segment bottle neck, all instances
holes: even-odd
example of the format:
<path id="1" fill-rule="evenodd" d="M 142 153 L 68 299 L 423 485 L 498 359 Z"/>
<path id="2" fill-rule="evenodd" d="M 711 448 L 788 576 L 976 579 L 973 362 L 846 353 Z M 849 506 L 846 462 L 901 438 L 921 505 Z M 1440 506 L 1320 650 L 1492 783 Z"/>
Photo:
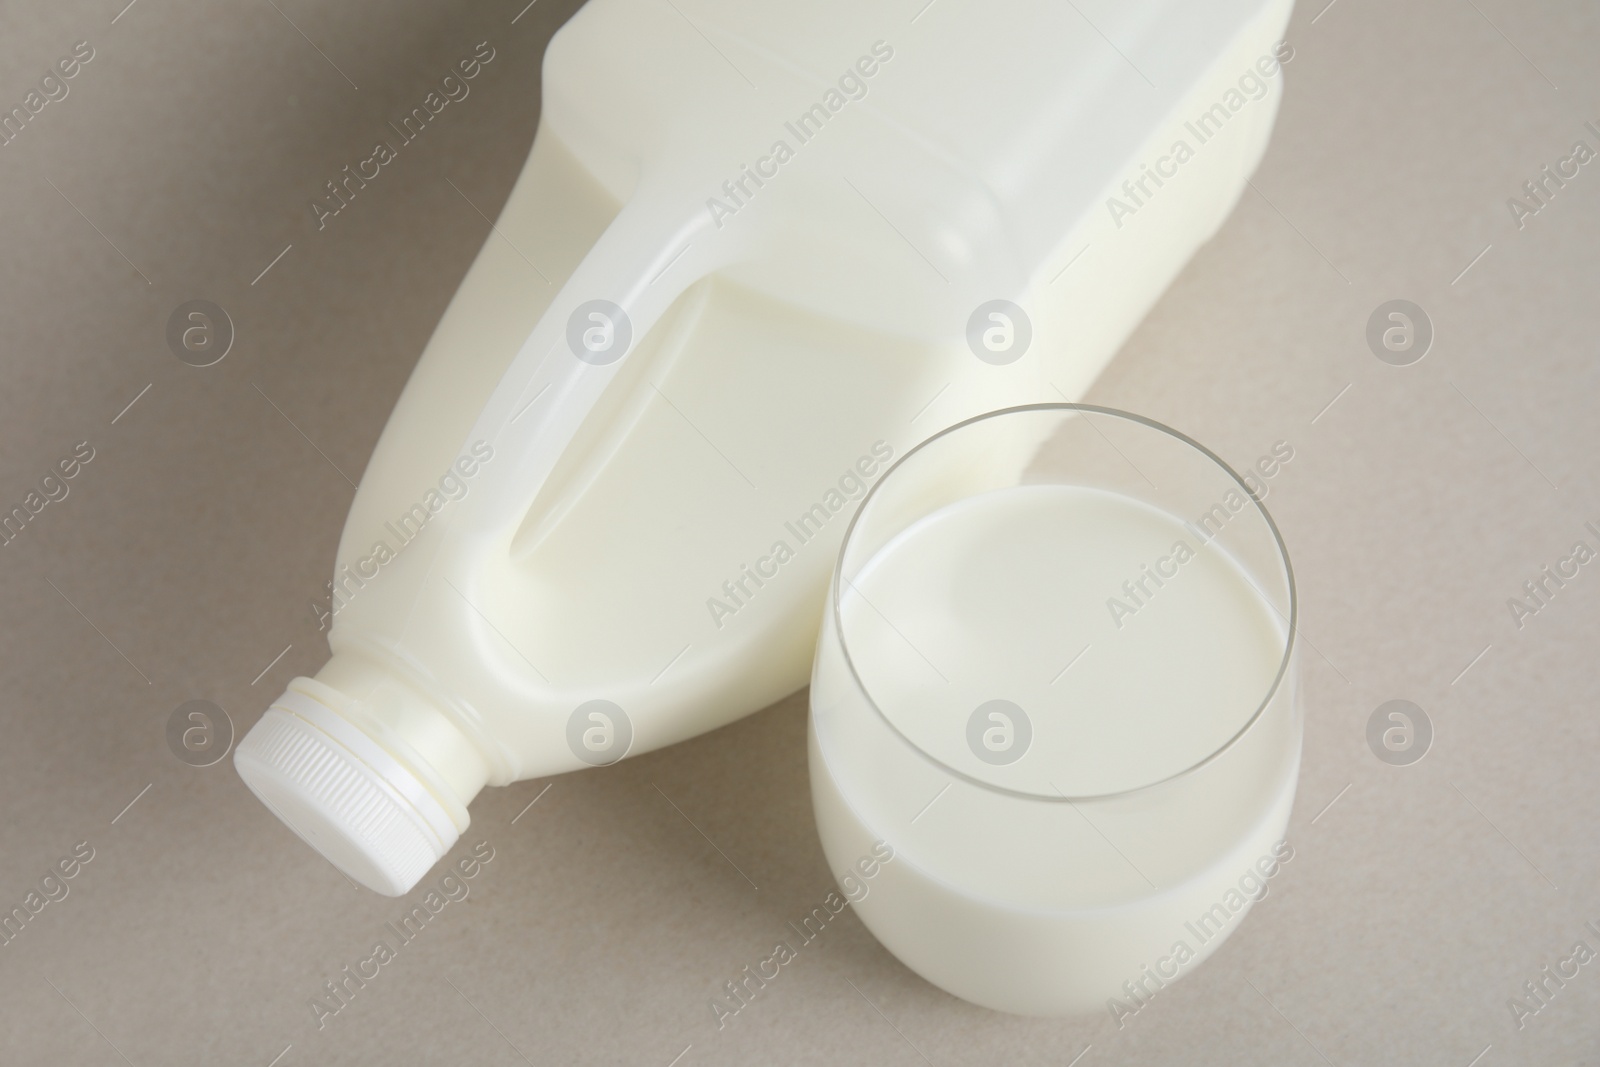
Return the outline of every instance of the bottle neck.
<path id="1" fill-rule="evenodd" d="M 336 653 L 313 678 L 296 678 L 289 686 L 324 704 L 370 738 L 414 774 L 442 806 L 462 833 L 471 821 L 466 808 L 487 782 L 490 765 L 476 746 L 434 699 L 377 661 L 355 652 Z"/>

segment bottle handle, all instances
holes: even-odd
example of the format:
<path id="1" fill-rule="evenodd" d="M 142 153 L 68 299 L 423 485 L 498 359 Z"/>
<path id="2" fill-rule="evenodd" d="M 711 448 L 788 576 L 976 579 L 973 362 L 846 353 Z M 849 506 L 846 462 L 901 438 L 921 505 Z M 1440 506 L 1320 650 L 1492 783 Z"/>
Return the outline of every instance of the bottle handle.
<path id="1" fill-rule="evenodd" d="M 715 230 L 686 182 L 650 189 L 642 185 L 589 251 L 542 316 L 493 391 L 468 436 L 464 448 L 483 440 L 495 449 L 492 476 L 448 524 L 457 535 L 492 537 L 505 543 L 498 550 L 509 553 L 511 539 L 535 504 L 556 466 L 625 362 L 633 357 L 646 335 L 689 287 L 736 258 L 739 248 L 731 235 Z"/>

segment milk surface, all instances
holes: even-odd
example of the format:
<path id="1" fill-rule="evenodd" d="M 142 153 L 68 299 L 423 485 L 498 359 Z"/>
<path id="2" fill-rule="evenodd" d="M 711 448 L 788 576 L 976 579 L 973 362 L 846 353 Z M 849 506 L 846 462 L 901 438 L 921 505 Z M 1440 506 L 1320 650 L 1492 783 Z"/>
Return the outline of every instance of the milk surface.
<path id="1" fill-rule="evenodd" d="M 843 637 L 868 694 L 901 733 L 945 766 L 998 787 L 1046 797 L 1103 795 L 1134 789 L 1174 775 L 1216 751 L 1254 715 L 1275 678 L 1284 642 L 1277 617 L 1233 559 L 1198 531 L 1149 505 L 1104 490 L 1058 485 L 1032 485 L 987 492 L 936 511 L 897 536 L 841 587 Z M 983 757 L 969 745 L 968 723 L 973 711 L 992 699 L 1014 703 L 1029 725 L 984 716 Z"/>

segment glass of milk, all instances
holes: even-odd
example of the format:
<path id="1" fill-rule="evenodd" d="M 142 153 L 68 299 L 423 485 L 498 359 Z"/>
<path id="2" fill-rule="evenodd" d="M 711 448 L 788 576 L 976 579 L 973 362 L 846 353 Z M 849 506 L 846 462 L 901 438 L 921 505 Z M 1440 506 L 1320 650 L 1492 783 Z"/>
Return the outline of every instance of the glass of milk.
<path id="1" fill-rule="evenodd" d="M 1296 601 L 1291 565 L 1277 528 L 1247 479 L 1192 439 L 1141 416 L 1083 405 L 1050 403 L 989 413 L 951 427 L 905 454 L 869 492 L 847 533 L 828 598 L 811 684 L 810 764 L 814 806 L 825 855 L 865 925 L 905 964 L 948 992 L 993 1009 L 1041 1016 L 1108 1009 L 1120 1023 L 1197 965 L 1232 931 L 1294 853 L 1283 837 L 1296 786 L 1302 734 L 1293 650 Z"/>

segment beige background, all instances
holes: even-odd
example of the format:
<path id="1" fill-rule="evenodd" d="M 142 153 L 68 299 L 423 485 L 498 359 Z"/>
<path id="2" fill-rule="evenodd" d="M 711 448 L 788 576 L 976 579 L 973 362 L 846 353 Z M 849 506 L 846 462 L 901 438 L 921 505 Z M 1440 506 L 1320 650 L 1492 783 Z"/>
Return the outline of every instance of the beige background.
<path id="1" fill-rule="evenodd" d="M 1296 449 L 1268 499 L 1293 551 L 1302 593 L 1308 733 L 1290 863 L 1235 938 L 1118 1032 L 1107 1016 L 1040 1022 L 987 1013 L 937 991 L 896 963 L 848 913 L 722 1033 L 706 1001 L 831 888 L 809 813 L 802 695 L 713 735 L 609 769 L 485 792 L 460 850 L 486 838 L 496 850 L 467 903 L 452 905 L 320 1034 L 307 1004 L 326 977 L 362 956 L 401 903 L 356 890 L 275 823 L 224 764 L 197 770 L 173 758 L 162 731 L 183 700 L 216 700 L 243 731 L 293 673 L 312 673 L 327 655 L 306 602 L 321 589 L 352 489 L 392 402 L 489 227 L 446 179 L 492 216 L 508 192 L 536 129 L 540 53 L 573 0 L 474 3 L 150 0 L 0 4 L 0 104 L 9 107 L 79 38 L 97 55 L 0 157 L 0 500 L 9 508 L 75 441 L 90 440 L 96 458 L 14 543 L 1 550 L 0 905 L 10 909 L 74 842 L 90 841 L 95 858 L 0 956 L 0 1062 L 96 1064 L 639 1063 L 786 1062 L 992 1064 L 1095 1064 L 1400 1063 L 1448 1066 L 1569 1063 L 1600 1046 L 1600 961 L 1586 968 L 1519 1034 L 1505 1000 L 1600 920 L 1600 731 L 1595 712 L 1600 570 L 1589 568 L 1519 632 L 1505 601 L 1598 521 L 1594 279 L 1600 238 L 1600 169 L 1590 166 L 1519 232 L 1504 200 L 1600 119 L 1600 13 L 1569 3 L 1318 1 L 1295 14 L 1287 97 L 1271 152 L 1234 215 L 1160 303 L 1091 396 L 1178 426 L 1242 465 L 1283 439 Z M 492 67 L 347 212 L 316 233 L 305 201 L 479 40 L 498 50 Z M 177 362 L 162 339 L 168 313 L 195 296 L 222 303 L 238 328 L 227 359 L 202 371 Z M 1396 296 L 1422 304 L 1438 331 L 1431 354 L 1408 369 L 1380 364 L 1362 339 L 1372 309 Z M 1394 696 L 1417 700 L 1436 724 L 1434 750 L 1411 768 L 1380 764 L 1363 740 L 1371 710 Z"/>

